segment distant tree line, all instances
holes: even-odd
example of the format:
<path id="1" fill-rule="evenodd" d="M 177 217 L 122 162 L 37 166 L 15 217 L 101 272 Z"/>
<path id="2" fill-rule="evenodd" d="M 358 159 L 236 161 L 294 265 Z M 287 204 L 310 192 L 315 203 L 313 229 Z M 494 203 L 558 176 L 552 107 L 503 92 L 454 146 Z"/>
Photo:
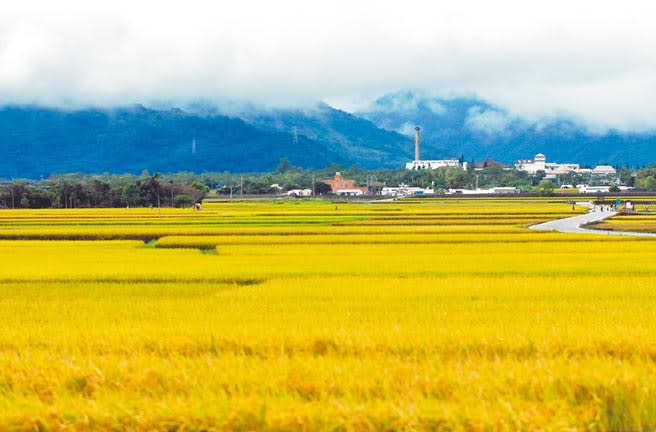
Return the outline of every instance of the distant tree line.
<path id="1" fill-rule="evenodd" d="M 67 208 L 90 207 L 124 207 L 143 206 L 147 207 L 166 206 L 187 206 L 202 199 L 210 189 L 200 180 L 182 181 L 158 174 L 151 175 L 146 172 L 139 176 L 126 175 L 114 176 L 106 175 L 97 176 L 74 174 L 53 176 L 46 180 L 33 181 L 21 180 L 6 182 L 0 185 L 0 207 L 9 208 Z"/>
<path id="2" fill-rule="evenodd" d="M 273 196 L 295 189 L 313 189 L 316 195 L 330 194 L 330 187 L 321 181 L 331 179 L 339 170 L 345 179 L 354 179 L 358 185 L 367 186 L 372 193 L 377 193 L 385 186 L 405 185 L 432 188 L 438 193 L 451 189 L 466 189 L 510 186 L 526 191 L 550 193 L 551 185 L 544 182 L 544 172 L 531 176 L 524 172 L 487 167 L 475 172 L 471 163 L 466 171 L 460 168 L 442 168 L 434 170 L 379 169 L 372 170 L 334 165 L 318 170 L 302 169 L 291 165 L 287 159 L 282 158 L 275 171 L 260 173 L 221 173 L 211 172 L 199 174 L 188 172 L 160 174 L 151 174 L 145 171 L 139 175 L 103 175 L 72 174 L 56 175 L 40 180 L 15 180 L 0 182 L 0 207 L 13 208 L 141 207 L 185 207 L 208 196 L 212 191 L 212 196 L 268 195 Z M 572 173 L 560 176 L 558 183 L 574 185 L 584 183 L 594 185 L 620 182 L 625 185 L 656 192 L 656 165 L 636 170 L 620 168 L 616 177 L 597 177 Z"/>

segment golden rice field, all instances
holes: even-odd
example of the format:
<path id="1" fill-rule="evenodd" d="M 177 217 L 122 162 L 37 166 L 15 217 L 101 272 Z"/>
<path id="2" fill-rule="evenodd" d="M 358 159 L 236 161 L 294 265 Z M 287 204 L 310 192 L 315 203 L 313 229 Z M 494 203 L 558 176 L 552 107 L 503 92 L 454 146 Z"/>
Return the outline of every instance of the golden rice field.
<path id="1" fill-rule="evenodd" d="M 656 214 L 643 214 L 641 215 L 619 215 L 591 226 L 593 228 L 603 230 L 625 231 L 640 232 L 656 232 Z M 652 209 L 656 211 L 656 206 L 651 205 Z"/>
<path id="2" fill-rule="evenodd" d="M 586 211 L 556 199 L 522 199 L 413 200 L 375 203 L 335 203 L 320 201 L 255 201 L 206 203 L 202 211 L 162 209 L 20 210 L 0 211 L 0 430 L 391 430 L 654 430 L 656 426 L 656 243 L 654 239 L 533 232 L 525 226 Z"/>

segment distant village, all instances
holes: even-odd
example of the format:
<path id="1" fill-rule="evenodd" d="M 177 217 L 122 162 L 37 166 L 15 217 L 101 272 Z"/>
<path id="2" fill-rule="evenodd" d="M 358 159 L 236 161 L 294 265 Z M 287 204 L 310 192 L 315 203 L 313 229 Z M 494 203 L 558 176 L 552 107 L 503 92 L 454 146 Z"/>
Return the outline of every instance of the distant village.
<path id="1" fill-rule="evenodd" d="M 520 188 L 512 186 L 497 186 L 485 188 L 450 188 L 441 192 L 432 187 L 421 187 L 402 184 L 395 186 L 384 186 L 376 193 L 367 186 L 357 186 L 355 180 L 345 179 L 340 172 L 336 172 L 333 179 L 323 180 L 321 184 L 330 186 L 330 192 L 336 196 L 355 197 L 370 194 L 376 194 L 392 197 L 402 197 L 432 195 L 436 193 L 470 195 L 503 194 L 513 194 L 521 192 Z M 550 181 L 557 181 L 559 176 L 567 174 L 582 174 L 598 177 L 614 176 L 618 172 L 610 165 L 599 165 L 592 169 L 581 168 L 579 164 L 567 163 L 547 163 L 545 155 L 537 154 L 533 160 L 517 160 L 514 166 L 508 166 L 489 159 L 481 163 L 473 165 L 473 172 L 479 172 L 489 168 L 495 168 L 507 171 L 515 171 L 524 172 L 532 176 L 543 174 L 543 179 Z M 464 170 L 468 169 L 467 163 L 454 159 L 446 160 L 417 160 L 406 163 L 406 170 L 435 170 L 441 168 L 455 168 Z M 572 192 L 587 193 L 605 193 L 610 192 L 613 185 L 563 184 L 557 184 L 558 189 Z M 289 197 L 309 197 L 313 195 L 313 190 L 309 188 L 289 190 L 283 193 Z M 615 185 L 619 191 L 633 190 L 633 186 Z M 282 189 L 277 183 L 271 187 Z"/>
<path id="2" fill-rule="evenodd" d="M 415 156 L 414 160 L 407 162 L 405 168 L 410 171 L 433 170 L 444 168 L 452 168 L 461 169 L 467 171 L 470 167 L 474 172 L 481 171 L 487 168 L 495 168 L 507 171 L 514 171 L 523 172 L 533 176 L 541 175 L 544 180 L 555 182 L 559 189 L 566 189 L 583 193 L 603 193 L 610 192 L 613 185 L 623 192 L 634 188 L 619 184 L 590 185 L 586 184 L 558 184 L 559 179 L 564 176 L 574 174 L 586 175 L 599 178 L 617 175 L 616 169 L 609 165 L 598 165 L 593 168 L 583 168 L 577 163 L 565 163 L 547 162 L 546 156 L 541 153 L 536 154 L 534 159 L 517 160 L 512 167 L 490 159 L 469 167 L 467 162 L 456 159 L 426 160 L 421 158 L 421 128 L 415 127 Z M 359 196 L 369 192 L 367 187 L 356 187 L 354 180 L 344 180 L 341 173 L 337 172 L 333 180 L 326 180 L 322 182 L 330 185 L 333 193 L 337 195 L 352 196 Z M 433 187 L 418 187 L 401 184 L 397 186 L 385 186 L 380 191 L 380 195 L 395 197 L 428 195 L 437 193 Z M 459 188 L 450 188 L 442 192 L 446 194 L 478 195 L 493 194 L 512 194 L 521 192 L 519 188 L 511 186 L 499 186 L 484 188 L 479 188 L 477 184 L 473 189 Z M 289 194 L 300 196 L 310 196 L 313 191 L 307 189 L 299 191 L 290 191 Z"/>
<path id="3" fill-rule="evenodd" d="M 603 165 L 588 168 L 576 162 L 550 162 L 544 153 L 537 153 L 533 159 L 517 160 L 512 166 L 490 159 L 467 163 L 463 159 L 421 159 L 421 131 L 417 126 L 414 141 L 414 159 L 397 168 L 368 169 L 333 165 L 320 169 L 306 169 L 295 166 L 284 156 L 275 170 L 268 172 L 238 173 L 222 172 L 206 172 L 198 174 L 192 172 L 124 174 L 84 174 L 80 173 L 54 174 L 44 180 L 16 179 L 0 181 L 0 208 L 45 208 L 165 206 L 181 207 L 194 205 L 206 197 L 227 198 L 255 197 L 300 198 L 318 196 L 332 196 L 348 198 L 367 197 L 382 197 L 390 199 L 431 195 L 464 195 L 479 196 L 501 194 L 531 193 L 540 195 L 563 194 L 598 194 L 637 191 L 656 192 L 656 164 L 638 169 Z"/>

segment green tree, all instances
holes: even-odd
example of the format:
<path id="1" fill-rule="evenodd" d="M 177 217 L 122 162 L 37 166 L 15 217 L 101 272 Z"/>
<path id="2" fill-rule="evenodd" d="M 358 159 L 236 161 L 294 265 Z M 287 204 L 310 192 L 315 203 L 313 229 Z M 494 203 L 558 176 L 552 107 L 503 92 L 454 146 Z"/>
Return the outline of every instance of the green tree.
<path id="1" fill-rule="evenodd" d="M 159 201 L 161 198 L 160 194 L 161 192 L 161 186 L 159 180 L 161 176 L 158 172 L 152 176 L 138 180 L 136 183 L 138 191 L 139 203 L 152 206 L 157 206 L 161 203 Z"/>
<path id="2" fill-rule="evenodd" d="M 110 193 L 110 187 L 109 183 L 104 182 L 99 179 L 93 179 L 90 183 L 87 188 L 89 197 L 91 202 L 91 206 L 100 206 L 104 207 L 111 206 Z"/>
<path id="3" fill-rule="evenodd" d="M 537 186 L 536 188 L 536 192 L 541 195 L 547 196 L 552 194 L 555 186 L 552 181 L 546 180 L 541 180 Z"/>
<path id="4" fill-rule="evenodd" d="M 175 195 L 174 200 L 174 206 L 177 207 L 187 207 L 191 205 L 194 201 L 193 197 L 192 197 L 188 195 L 181 194 L 179 195 Z"/>
<path id="5" fill-rule="evenodd" d="M 198 190 L 204 196 L 210 191 L 209 187 L 205 184 L 198 180 L 196 180 L 192 182 L 191 186 Z"/>
<path id="6" fill-rule="evenodd" d="M 130 183 L 123 188 L 121 195 L 121 204 L 128 206 L 135 206 L 139 201 L 139 190 L 136 183 Z"/>
<path id="7" fill-rule="evenodd" d="M 316 184 L 315 189 L 317 195 L 324 195 L 332 193 L 332 189 L 330 185 L 329 185 L 325 183 L 321 182 Z"/>
<path id="8" fill-rule="evenodd" d="M 652 176 L 649 176 L 642 178 L 638 184 L 640 188 L 644 189 L 648 191 L 652 191 L 656 190 L 656 179 Z"/>

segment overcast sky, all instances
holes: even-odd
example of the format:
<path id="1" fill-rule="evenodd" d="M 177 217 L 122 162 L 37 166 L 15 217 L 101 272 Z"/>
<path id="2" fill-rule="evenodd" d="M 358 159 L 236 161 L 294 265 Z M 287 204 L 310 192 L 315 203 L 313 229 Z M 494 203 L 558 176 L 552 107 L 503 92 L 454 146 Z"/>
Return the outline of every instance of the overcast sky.
<path id="1" fill-rule="evenodd" d="M 265 0 L 199 1 L 35 1 L 2 1 L 0 8 L 0 102 L 63 105 L 114 105 L 160 101 L 178 103 L 198 99 L 219 100 L 246 100 L 274 106 L 302 106 L 323 100 L 348 110 L 362 108 L 373 99 L 388 92 L 410 88 L 441 96 L 469 95 L 484 98 L 528 119 L 565 115 L 573 116 L 593 127 L 614 127 L 626 130 L 656 129 L 656 1 L 485 1 L 309 1 Z"/>

